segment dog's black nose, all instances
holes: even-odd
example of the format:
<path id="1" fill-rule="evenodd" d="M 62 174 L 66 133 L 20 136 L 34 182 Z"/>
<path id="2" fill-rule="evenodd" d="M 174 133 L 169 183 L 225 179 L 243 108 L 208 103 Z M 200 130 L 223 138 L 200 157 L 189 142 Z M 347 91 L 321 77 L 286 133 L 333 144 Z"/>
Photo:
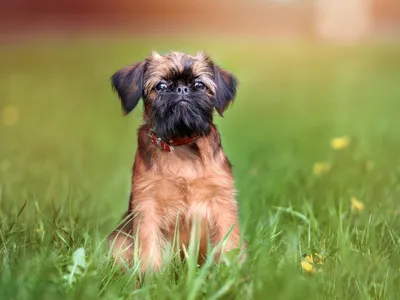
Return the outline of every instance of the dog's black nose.
<path id="1" fill-rule="evenodd" d="M 181 95 L 185 95 L 189 94 L 189 88 L 187 86 L 183 86 L 181 85 L 176 88 L 176 93 Z"/>

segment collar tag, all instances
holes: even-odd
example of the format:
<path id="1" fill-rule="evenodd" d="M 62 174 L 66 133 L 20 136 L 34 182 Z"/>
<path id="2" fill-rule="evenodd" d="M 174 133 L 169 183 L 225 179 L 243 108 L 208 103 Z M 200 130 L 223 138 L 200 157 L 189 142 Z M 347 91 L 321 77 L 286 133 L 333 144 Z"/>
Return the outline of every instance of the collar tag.
<path id="1" fill-rule="evenodd" d="M 157 147 L 158 149 L 163 150 L 167 152 L 170 152 L 175 149 L 170 145 L 164 141 L 159 137 L 156 136 L 155 133 L 150 131 L 148 134 L 149 139 L 151 143 Z"/>

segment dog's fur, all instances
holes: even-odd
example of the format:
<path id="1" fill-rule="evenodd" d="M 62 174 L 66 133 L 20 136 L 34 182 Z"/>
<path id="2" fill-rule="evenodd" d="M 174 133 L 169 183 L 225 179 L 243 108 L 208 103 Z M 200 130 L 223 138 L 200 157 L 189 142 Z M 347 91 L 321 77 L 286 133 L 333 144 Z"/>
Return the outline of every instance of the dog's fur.
<path id="1" fill-rule="evenodd" d="M 241 242 L 238 220 L 238 210 L 230 162 L 222 149 L 220 135 L 213 122 L 213 114 L 214 108 L 221 116 L 236 95 L 236 80 L 233 75 L 215 65 L 209 57 L 202 53 L 192 56 L 178 52 L 172 52 L 162 56 L 154 52 L 145 61 L 129 66 L 118 71 L 112 76 L 112 84 L 119 96 L 125 115 L 134 109 L 141 97 L 144 102 L 144 124 L 138 130 L 138 147 L 133 168 L 131 196 L 124 222 L 109 236 L 114 258 L 128 262 L 133 260 L 134 239 L 137 238 L 140 259 L 142 263 L 142 270 L 159 270 L 162 266 L 162 253 L 171 242 L 177 229 L 181 245 L 187 247 L 189 242 L 194 219 L 200 221 L 200 261 L 206 255 L 208 240 L 214 247 L 231 231 L 228 237 L 225 252 L 245 245 Z M 187 145 L 178 146 L 170 153 L 159 149 L 148 140 L 148 133 L 150 128 L 165 141 L 177 137 L 200 136 L 196 141 Z M 179 83 L 189 87 L 190 93 L 182 98 L 173 91 Z M 168 82 L 168 89 L 160 91 L 156 89 L 159 82 Z M 193 84 L 199 81 L 203 84 L 201 89 L 194 88 Z"/>

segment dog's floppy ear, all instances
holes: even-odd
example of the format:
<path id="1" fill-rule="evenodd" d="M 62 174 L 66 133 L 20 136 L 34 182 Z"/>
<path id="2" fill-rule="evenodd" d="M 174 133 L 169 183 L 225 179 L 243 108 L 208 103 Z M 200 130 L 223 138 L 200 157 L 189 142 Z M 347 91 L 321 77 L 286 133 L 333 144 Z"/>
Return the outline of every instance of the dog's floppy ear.
<path id="1" fill-rule="evenodd" d="M 144 68 L 145 62 L 140 62 L 122 69 L 113 74 L 111 78 L 112 87 L 117 93 L 121 101 L 123 111 L 125 115 L 127 114 L 135 108 L 139 100 L 143 94 L 143 82 Z"/>
<path id="2" fill-rule="evenodd" d="M 237 80 L 234 75 L 223 69 L 215 65 L 214 70 L 214 75 L 216 87 L 216 92 L 215 99 L 216 97 L 215 107 L 218 113 L 222 116 L 224 111 L 225 111 L 236 95 Z"/>

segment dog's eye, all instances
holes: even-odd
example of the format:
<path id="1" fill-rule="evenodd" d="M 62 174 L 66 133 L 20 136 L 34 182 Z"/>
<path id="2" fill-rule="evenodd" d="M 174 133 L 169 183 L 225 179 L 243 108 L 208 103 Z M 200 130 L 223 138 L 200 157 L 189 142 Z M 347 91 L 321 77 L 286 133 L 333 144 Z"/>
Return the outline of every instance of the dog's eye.
<path id="1" fill-rule="evenodd" d="M 195 82 L 194 86 L 196 89 L 203 90 L 206 88 L 205 84 L 203 82 L 197 81 L 199 82 Z"/>
<path id="2" fill-rule="evenodd" d="M 165 82 L 161 82 L 157 84 L 155 88 L 157 91 L 163 91 L 167 89 L 168 87 L 166 83 Z"/>

